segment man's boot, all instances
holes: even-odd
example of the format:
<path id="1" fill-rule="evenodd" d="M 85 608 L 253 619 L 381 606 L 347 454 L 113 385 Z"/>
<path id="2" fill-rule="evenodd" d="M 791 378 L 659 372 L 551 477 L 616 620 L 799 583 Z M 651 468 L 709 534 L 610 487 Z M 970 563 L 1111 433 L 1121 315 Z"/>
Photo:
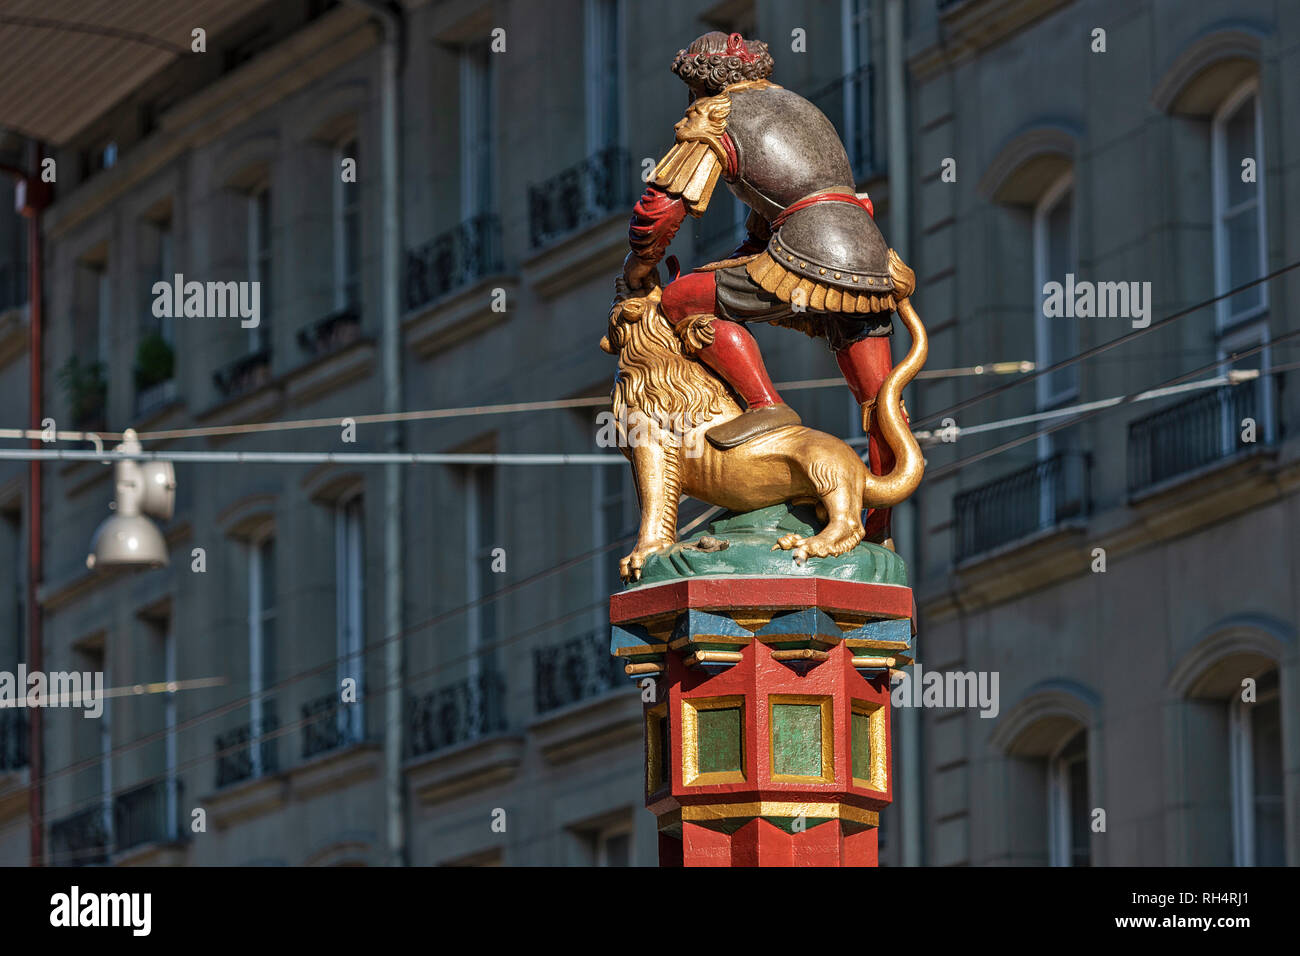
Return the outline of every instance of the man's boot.
<path id="1" fill-rule="evenodd" d="M 886 475 L 894 468 L 895 456 L 885 441 L 879 425 L 879 415 L 874 414 L 877 392 L 892 369 L 892 356 L 889 336 L 873 336 L 860 339 L 835 353 L 837 362 L 853 395 L 862 407 L 863 427 L 868 436 L 868 459 L 871 472 L 878 476 Z M 865 523 L 866 541 L 893 548 L 891 533 L 891 509 L 870 509 Z"/>
<path id="2" fill-rule="evenodd" d="M 735 418 L 710 428 L 705 436 L 713 446 L 723 450 L 737 446 L 775 429 L 802 423 L 795 411 L 781 401 L 764 366 L 756 340 L 739 323 L 715 318 L 711 321 L 714 337 L 712 343 L 696 352 L 696 356 L 727 381 L 746 403 L 746 411 Z"/>

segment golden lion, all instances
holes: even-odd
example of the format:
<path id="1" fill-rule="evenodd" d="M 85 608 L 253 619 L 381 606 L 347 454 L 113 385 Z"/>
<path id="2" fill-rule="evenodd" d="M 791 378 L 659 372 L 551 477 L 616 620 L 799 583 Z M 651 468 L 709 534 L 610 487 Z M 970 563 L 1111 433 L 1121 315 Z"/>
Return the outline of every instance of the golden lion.
<path id="1" fill-rule="evenodd" d="M 883 382 L 876 402 L 882 433 L 896 460 L 889 475 L 875 477 L 856 452 L 841 439 L 801 425 L 784 426 L 728 450 L 718 450 L 703 438 L 707 429 L 741 414 L 741 408 L 725 383 L 691 354 L 711 339 L 707 315 L 683 322 L 675 330 L 657 308 L 661 292 L 657 286 L 645 295 L 629 296 L 621 283 L 609 316 L 609 328 L 600 348 L 618 357 L 618 374 L 613 393 L 613 410 L 623 453 L 632 463 L 641 510 L 639 535 L 634 550 L 619 562 L 623 581 L 638 580 L 647 557 L 676 543 L 678 503 L 681 493 L 733 511 L 744 512 L 784 502 L 815 504 L 825 527 L 815 536 L 784 535 L 773 546 L 792 551 L 795 561 L 840 555 L 853 549 L 863 537 L 862 509 L 895 507 L 915 490 L 924 472 L 924 459 L 900 408 L 902 390 L 923 366 L 928 352 L 927 334 L 909 299 L 916 278 L 891 249 L 890 264 L 898 291 L 897 310 L 912 339 L 910 351 Z M 636 437 L 628 440 L 629 423 Z"/>

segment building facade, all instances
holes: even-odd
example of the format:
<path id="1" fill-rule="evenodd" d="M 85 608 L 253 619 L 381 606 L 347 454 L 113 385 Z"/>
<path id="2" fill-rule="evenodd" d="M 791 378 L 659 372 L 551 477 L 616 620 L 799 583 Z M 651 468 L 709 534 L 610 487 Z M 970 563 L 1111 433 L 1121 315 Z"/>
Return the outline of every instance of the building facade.
<path id="1" fill-rule="evenodd" d="M 1154 322 L 1300 259 L 1300 143 L 1283 122 L 1300 94 L 1300 14 L 1284 3 L 941 0 L 459 2 L 406 2 L 401 83 L 402 407 L 418 411 L 605 396 L 614 368 L 598 344 L 643 172 L 666 151 L 686 96 L 667 68 L 674 53 L 705 29 L 737 30 L 770 43 L 778 82 L 811 97 L 838 126 L 886 236 L 916 270 L 934 370 L 1033 360 L 1041 368 L 1134 330 L 1130 317 L 1047 316 L 1041 290 L 1050 281 L 1150 283 L 1145 316 Z M 628 470 L 603 466 L 405 466 L 401 634 L 388 635 L 385 612 L 383 471 L 376 466 L 177 465 L 177 514 L 165 527 L 170 567 L 133 573 L 87 570 L 85 550 L 113 495 L 111 471 L 92 461 L 46 463 L 39 589 L 46 670 L 102 671 L 110 688 L 178 682 L 180 690 L 113 696 L 98 720 L 69 709 L 45 710 L 44 847 L 48 863 L 654 865 L 657 834 L 643 803 L 641 698 L 609 657 L 605 604 L 637 513 Z M 1286 426 L 1297 410 L 1282 373 L 1126 405 L 1076 422 L 1067 416 L 927 446 L 931 476 L 896 520 L 897 545 L 914 572 L 922 668 L 999 675 L 997 716 L 970 707 L 899 709 L 896 724 L 896 804 L 883 815 L 881 860 L 889 865 L 1294 863 L 1300 860 L 1300 729 L 1297 725 L 1296 447 Z M 42 409 L 64 429 L 143 432 L 148 449 L 382 451 L 381 362 L 380 29 L 350 3 L 268 4 L 114 105 L 69 142 L 47 146 L 59 169 L 54 202 L 42 219 L 46 279 Z M 1013 378 L 969 375 L 917 382 L 907 400 L 918 428 L 937 415 L 962 428 L 1143 391 L 1257 345 L 1235 367 L 1269 373 L 1293 360 L 1286 297 L 1300 295 L 1300 270 L 1187 315 L 1162 329 L 948 415 L 954 405 Z M 597 452 L 596 405 L 415 420 L 402 426 L 410 451 Z M 0 393 L 15 416 L 27 408 L 26 241 L 6 212 L 0 236 Z M 0 670 L 25 659 L 26 464 L 0 462 L 4 576 Z M 179 273 L 198 282 L 258 281 L 261 321 L 154 315 L 153 283 Z M 25 736 L 21 711 L 0 714 L 0 863 L 24 863 L 29 849 Z M 744 228 L 740 207 L 720 191 L 703 219 L 685 226 L 672 248 L 687 268 L 725 255 Z M 838 374 L 826 347 L 784 329 L 756 329 L 775 381 L 804 383 Z M 862 434 L 846 387 L 793 387 L 784 393 L 809 424 L 848 437 Z M 385 783 L 385 650 L 401 642 L 401 788 Z M 310 420 L 325 424 L 268 433 L 258 423 Z"/>

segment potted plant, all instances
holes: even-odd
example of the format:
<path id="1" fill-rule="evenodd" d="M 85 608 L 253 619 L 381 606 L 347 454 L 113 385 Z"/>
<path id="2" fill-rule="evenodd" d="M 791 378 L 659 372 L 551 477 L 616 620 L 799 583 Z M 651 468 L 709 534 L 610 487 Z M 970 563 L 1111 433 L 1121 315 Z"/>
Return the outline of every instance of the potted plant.
<path id="1" fill-rule="evenodd" d="M 170 343 L 156 330 L 143 336 L 138 343 L 134 371 L 135 388 L 138 393 L 172 379 L 174 375 L 174 352 Z"/>

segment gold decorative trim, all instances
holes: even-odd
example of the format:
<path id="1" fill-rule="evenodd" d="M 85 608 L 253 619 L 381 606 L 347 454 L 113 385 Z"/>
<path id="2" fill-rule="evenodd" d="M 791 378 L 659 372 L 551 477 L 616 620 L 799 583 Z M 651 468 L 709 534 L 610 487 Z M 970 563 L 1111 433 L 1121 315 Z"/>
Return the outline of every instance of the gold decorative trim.
<path id="1" fill-rule="evenodd" d="M 708 663 L 719 663 L 732 664 L 739 663 L 743 656 L 741 652 L 701 650 L 684 659 L 684 663 L 687 667 Z"/>
<path id="2" fill-rule="evenodd" d="M 681 821 L 701 823 L 732 819 L 773 818 L 793 818 L 798 817 L 840 819 L 875 827 L 879 826 L 879 815 L 877 811 L 864 810 L 845 803 L 833 802 L 764 801 L 702 805 L 685 805 L 680 808 Z"/>
<path id="3" fill-rule="evenodd" d="M 698 99 L 689 106 L 685 115 L 675 126 L 676 142 L 656 167 L 652 181 L 656 186 L 682 198 L 690 214 L 698 218 L 706 210 L 713 190 L 727 161 L 727 155 L 722 143 L 731 106 L 729 96 L 724 92 L 713 96 Z"/>
<path id="4" fill-rule="evenodd" d="M 851 665 L 856 668 L 893 668 L 897 665 L 895 657 L 879 657 L 855 656 L 851 658 Z"/>
<path id="5" fill-rule="evenodd" d="M 743 694 L 705 699 L 683 699 L 681 711 L 681 748 L 682 782 L 684 786 L 699 786 L 722 783 L 742 782 L 746 780 L 744 769 L 746 760 L 745 745 L 745 700 Z M 699 746 L 698 713 L 702 711 L 733 708 L 740 708 L 740 737 L 739 744 L 741 769 L 737 771 L 716 771 L 705 773 L 699 771 Z"/>
<path id="6" fill-rule="evenodd" d="M 768 695 L 768 733 L 769 767 L 771 771 L 771 780 L 775 782 L 804 783 L 834 783 L 834 731 L 832 698 L 828 696 L 812 695 Z M 782 774 L 776 772 L 774 741 L 775 736 L 774 717 L 775 705 L 819 705 L 821 726 L 820 741 L 821 775 L 815 775 Z"/>
<path id="7" fill-rule="evenodd" d="M 762 253 L 755 253 L 747 255 L 715 261 L 699 266 L 694 269 L 695 272 L 709 272 L 729 268 L 734 266 L 747 264 Z"/>
<path id="8" fill-rule="evenodd" d="M 665 670 L 663 664 L 652 662 L 644 663 L 630 663 L 624 666 L 625 673 L 629 676 L 637 676 L 662 673 Z"/>
<path id="9" fill-rule="evenodd" d="M 852 757 L 852 737 L 850 737 L 850 759 L 849 772 L 855 785 L 883 792 L 888 790 L 886 709 L 883 705 L 855 699 L 851 701 L 851 713 L 868 717 L 868 735 L 870 750 L 870 779 L 864 779 L 853 776 Z M 852 724 L 850 724 L 850 735 L 852 735 Z"/>
<path id="10" fill-rule="evenodd" d="M 888 280 L 881 278 L 881 289 L 879 293 L 868 291 L 856 294 L 851 290 L 833 286 L 809 276 L 809 263 L 773 246 L 747 263 L 746 268 L 749 275 L 758 285 L 781 301 L 787 303 L 796 302 L 815 312 L 833 312 L 847 314 L 864 314 L 894 311 L 897 304 L 892 290 L 884 285 Z M 786 261 L 778 261 L 778 255 Z M 871 276 L 868 281 L 875 282 Z"/>
<path id="11" fill-rule="evenodd" d="M 820 662 L 830 659 L 827 651 L 805 648 L 801 649 L 795 649 L 773 650 L 772 657 L 776 661 L 797 660 L 814 660 Z"/>

